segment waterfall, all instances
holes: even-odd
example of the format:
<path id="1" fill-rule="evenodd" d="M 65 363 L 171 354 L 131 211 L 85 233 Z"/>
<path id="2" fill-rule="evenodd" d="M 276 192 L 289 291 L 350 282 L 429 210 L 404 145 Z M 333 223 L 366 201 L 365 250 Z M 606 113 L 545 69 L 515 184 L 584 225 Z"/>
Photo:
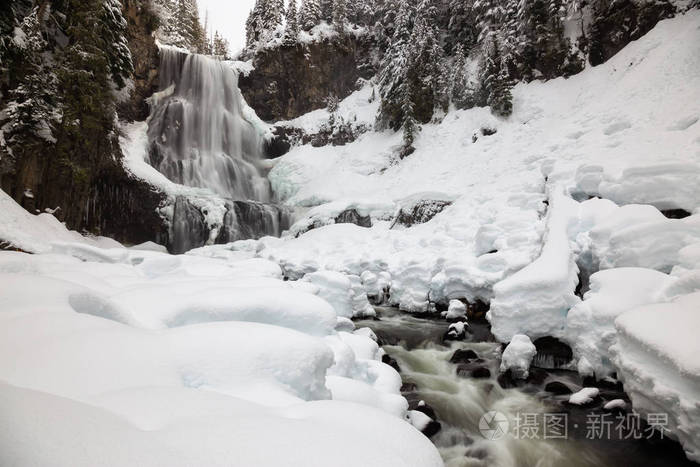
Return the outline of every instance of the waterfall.
<path id="1" fill-rule="evenodd" d="M 258 170 L 262 159 L 267 129 L 247 105 L 238 87 L 238 76 L 231 68 L 221 61 L 200 55 L 187 53 L 171 47 L 161 46 L 160 51 L 160 88 L 149 100 L 151 112 L 148 122 L 148 162 L 175 184 L 204 189 L 189 196 L 187 190 L 171 199 L 168 246 L 170 252 L 179 253 L 210 243 L 224 243 L 269 235 L 279 236 L 290 224 L 289 212 L 284 208 L 271 204 L 271 190 L 269 182 Z"/>
<path id="2" fill-rule="evenodd" d="M 254 200 L 265 202 L 270 201 L 270 190 L 268 181 L 260 176 L 257 166 L 262 156 L 264 141 L 264 130 L 257 123 L 253 113 L 247 107 L 239 89 L 237 74 L 223 62 L 197 54 L 188 54 L 170 47 L 160 47 L 160 91 L 151 98 L 152 111 L 149 121 L 150 163 L 173 182 L 188 186 L 206 188 L 222 197 L 240 200 Z"/>

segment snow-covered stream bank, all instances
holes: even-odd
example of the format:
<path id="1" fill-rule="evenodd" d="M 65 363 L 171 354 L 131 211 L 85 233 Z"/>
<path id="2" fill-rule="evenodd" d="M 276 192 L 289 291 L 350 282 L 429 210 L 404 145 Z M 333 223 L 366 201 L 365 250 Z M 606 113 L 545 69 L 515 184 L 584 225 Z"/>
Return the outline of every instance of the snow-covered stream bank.
<path id="1" fill-rule="evenodd" d="M 530 368 L 536 376 L 516 387 L 502 388 L 503 379 L 497 378 L 502 346 L 493 340 L 485 323 L 472 324 L 465 341 L 442 341 L 448 325 L 439 320 L 419 318 L 392 308 L 378 308 L 378 320 L 360 320 L 357 325 L 370 327 L 385 344 L 384 349 L 399 365 L 404 383 L 401 390 L 414 408 L 424 401 L 427 413 L 434 412 L 442 428 L 432 438 L 447 466 L 565 466 L 572 467 L 597 466 L 614 467 L 622 465 L 669 466 L 692 466 L 697 465 L 687 460 L 680 445 L 655 435 L 649 440 L 643 423 L 639 428 L 640 439 L 625 438 L 627 427 L 619 426 L 623 420 L 635 420 L 635 415 L 603 410 L 605 403 L 626 396 L 616 389 L 601 389 L 601 396 L 597 403 L 582 407 L 568 404 L 569 394 L 556 395 L 543 389 L 555 380 L 575 392 L 582 388 L 582 377 L 571 371 Z M 491 437 L 489 432 L 482 431 L 481 418 L 492 410 L 504 415 L 508 421 L 508 435 Z M 565 439 L 555 437 L 551 427 L 545 428 L 544 416 L 566 421 L 568 430 Z M 487 368 L 492 375 L 486 377 L 471 377 L 465 368 L 476 364 L 476 368 Z M 455 360 L 455 351 L 464 356 L 469 349 L 479 356 L 466 365 Z M 605 423 L 612 422 L 609 437 L 605 431 Z M 528 418 L 537 420 L 535 425 L 527 425 Z M 605 422 L 596 428 L 598 419 Z"/>

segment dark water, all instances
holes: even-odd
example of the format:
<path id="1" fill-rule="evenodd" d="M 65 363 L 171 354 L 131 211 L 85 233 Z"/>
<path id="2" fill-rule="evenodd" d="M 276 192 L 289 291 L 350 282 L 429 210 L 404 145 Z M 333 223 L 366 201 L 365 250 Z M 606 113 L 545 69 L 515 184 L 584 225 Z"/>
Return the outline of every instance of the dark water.
<path id="1" fill-rule="evenodd" d="M 431 438 L 439 450 L 447 466 L 536 466 L 540 467 L 617 466 L 698 466 L 686 459 L 680 446 L 667 438 L 661 440 L 658 434 L 648 440 L 644 426 L 637 427 L 635 416 L 616 419 L 614 414 L 605 413 L 601 408 L 605 401 L 627 397 L 615 388 L 601 390 L 601 401 L 590 407 L 584 408 L 567 405 L 568 395 L 556 396 L 543 390 L 544 385 L 552 381 L 563 382 L 576 393 L 582 386 L 582 379 L 573 371 L 532 369 L 539 376 L 532 381 L 514 388 L 503 389 L 497 380 L 501 347 L 492 337 L 487 323 L 473 323 L 465 341 L 445 343 L 441 340 L 449 325 L 444 321 L 418 317 L 389 308 L 377 308 L 379 320 L 364 320 L 356 322 L 358 327 L 368 326 L 378 335 L 387 353 L 398 361 L 404 383 L 404 395 L 414 407 L 420 399 L 434 409 L 443 429 Z M 472 349 L 480 357 L 479 366 L 488 369 L 492 375 L 488 379 L 457 375 L 458 364 L 448 362 L 457 349 Z M 491 410 L 502 414 L 508 422 L 507 433 L 502 437 L 480 430 L 481 417 Z M 623 439 L 634 435 L 643 435 L 643 439 Z M 546 428 L 552 423 L 558 423 L 558 427 Z M 549 421 L 545 427 L 545 415 Z M 566 425 L 565 437 L 562 428 Z"/>

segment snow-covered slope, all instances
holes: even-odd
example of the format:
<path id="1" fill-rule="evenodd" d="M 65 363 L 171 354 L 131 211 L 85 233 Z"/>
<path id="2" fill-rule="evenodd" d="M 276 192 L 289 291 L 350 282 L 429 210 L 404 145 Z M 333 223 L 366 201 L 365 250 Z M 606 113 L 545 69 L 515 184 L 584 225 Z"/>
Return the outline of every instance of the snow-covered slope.
<path id="1" fill-rule="evenodd" d="M 366 270 L 391 272 L 394 303 L 401 303 L 406 288 L 411 289 L 405 309 L 427 310 L 428 302 L 459 298 L 493 300 L 494 285 L 538 259 L 549 276 L 533 280 L 561 285 L 552 301 L 561 300 L 562 292 L 573 294 L 577 272 L 575 261 L 592 247 L 587 233 L 619 204 L 648 203 L 660 209 L 681 208 L 691 212 L 700 206 L 700 188 L 696 182 L 700 167 L 700 89 L 695 81 L 700 72 L 700 13 L 694 12 L 661 23 L 645 37 L 633 43 L 604 65 L 588 69 L 573 78 L 518 85 L 515 90 L 515 114 L 507 120 L 496 119 L 485 109 L 450 112 L 441 124 L 425 125 L 417 141 L 415 154 L 399 162 L 394 157 L 401 136 L 390 132 L 364 134 L 357 142 L 341 147 L 298 146 L 278 161 L 269 175 L 277 194 L 293 206 L 317 206 L 297 225 L 308 226 L 311 219 L 328 222 L 347 207 L 376 218 L 372 230 L 330 225 L 285 243 L 262 242 L 260 255 L 277 260 L 285 269 L 307 272 L 327 268 L 359 275 Z M 391 229 L 388 220 L 409 199 L 446 199 L 454 202 L 428 223 L 405 229 Z M 504 305 L 529 287 L 527 283 L 497 286 L 495 299 Z M 563 319 L 566 311 L 577 299 L 573 296 L 551 309 Z M 615 259 L 601 252 L 606 267 L 629 266 L 631 261 Z M 689 239 L 686 225 L 695 224 L 694 220 L 677 221 L 680 238 Z M 591 195 L 612 200 L 588 205 L 579 203 Z M 625 237 L 610 238 L 614 251 Z M 496 134 L 484 137 L 482 129 L 497 130 Z M 316 126 L 316 118 L 308 118 L 309 125 Z M 294 234 L 305 228 L 292 228 Z"/>
<path id="2" fill-rule="evenodd" d="M 625 349 L 653 342 L 652 337 L 639 332 L 617 344 L 617 330 L 629 331 L 630 314 L 641 305 L 666 302 L 699 290 L 700 190 L 700 11 L 695 10 L 658 24 L 650 33 L 629 45 L 609 61 L 570 78 L 516 85 L 514 92 L 514 114 L 506 120 L 496 119 L 485 108 L 449 112 L 442 122 L 423 126 L 413 154 L 400 161 L 397 157 L 401 134 L 372 132 L 343 147 L 298 146 L 277 161 L 269 176 L 277 195 L 291 206 L 311 208 L 283 240 L 264 239 L 256 244 L 257 255 L 278 262 L 289 277 L 296 277 L 326 269 L 369 278 L 383 274 L 389 285 L 389 302 L 409 311 L 432 311 L 434 301 L 446 306 L 452 298 L 491 302 L 489 317 L 494 335 L 505 343 L 518 333 L 533 338 L 550 335 L 571 343 L 581 372 L 602 377 L 618 369 L 631 382 L 642 372 L 625 359 Z M 644 398 L 656 400 L 667 412 L 685 417 L 673 400 L 682 399 L 684 407 L 699 403 L 696 392 L 687 392 L 697 377 L 692 365 L 669 369 L 677 398 L 658 397 L 649 384 L 638 384 L 631 394 L 634 404 L 644 407 Z M 445 200 L 451 204 L 426 223 L 406 228 L 394 222 L 397 211 L 419 200 Z M 374 219 L 372 228 L 330 223 L 346 208 Z M 696 426 L 676 419 L 680 438 L 692 457 L 698 449 L 687 439 L 700 436 Z M 668 219 L 663 213 L 668 209 L 692 215 L 683 219 Z M 293 122 L 315 128 L 318 114 Z M 582 279 L 585 293 L 591 273 L 591 291 L 581 297 L 576 288 Z M 675 317 L 683 327 L 684 314 Z M 686 323 L 698 333 L 695 321 Z M 366 286 L 376 294 L 374 282 Z M 612 360 L 615 347 L 621 355 Z"/>
<path id="3" fill-rule="evenodd" d="M 50 213 L 42 213 L 35 215 L 27 212 L 2 190 L 0 190 L 0 246 L 6 246 L 25 251 L 38 253 L 43 252 L 49 252 L 61 242 L 78 243 L 97 248 L 102 247 L 115 248 L 122 247 L 119 243 L 111 239 L 103 237 L 85 237 L 79 233 L 68 229 Z"/>

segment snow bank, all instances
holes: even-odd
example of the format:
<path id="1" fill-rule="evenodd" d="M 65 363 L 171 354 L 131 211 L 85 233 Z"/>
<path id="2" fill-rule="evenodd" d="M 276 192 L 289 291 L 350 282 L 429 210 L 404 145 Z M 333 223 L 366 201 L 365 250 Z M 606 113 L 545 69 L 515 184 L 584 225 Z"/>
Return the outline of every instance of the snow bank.
<path id="1" fill-rule="evenodd" d="M 318 295 L 332 305 L 338 316 L 347 318 L 358 317 L 367 317 L 376 315 L 374 310 L 368 301 L 365 289 L 363 287 L 359 276 L 353 275 L 347 275 L 332 271 L 317 271 L 317 272 L 306 274 L 301 280 L 307 281 L 316 286 Z"/>
<path id="2" fill-rule="evenodd" d="M 654 270 L 639 268 L 619 268 L 597 272 L 590 277 L 590 289 L 584 296 L 584 300 L 572 308 L 567 315 L 566 328 L 567 339 L 572 345 L 572 349 L 578 361 L 578 371 L 584 375 L 594 375 L 601 379 L 616 371 L 611 361 L 610 348 L 618 340 L 614 322 L 619 315 L 635 307 L 660 301 L 663 289 L 674 282 L 675 278 Z"/>
<path id="3" fill-rule="evenodd" d="M 172 256 L 148 248 L 104 250 L 73 244 L 60 244 L 49 253 L 36 255 L 0 251 L 0 401 L 5 423 L 0 429 L 0 464 L 105 465 L 193 465 L 230 465 L 231 461 L 259 465 L 442 465 L 435 447 L 409 423 L 406 400 L 400 395 L 401 378 L 395 370 L 381 362 L 382 352 L 370 334 L 334 330 L 340 321 L 333 305 L 313 294 L 314 283 L 282 281 L 279 265 L 229 248 L 204 248 L 190 255 Z M 342 303 L 351 310 L 359 308 L 358 291 L 368 307 L 360 277 L 340 275 L 348 299 Z"/>
<path id="4" fill-rule="evenodd" d="M 51 251 L 54 243 L 58 244 L 82 244 L 86 248 L 93 247 L 97 248 L 102 247 L 113 248 L 122 247 L 118 242 L 104 237 L 84 237 L 80 233 L 69 230 L 50 213 L 42 213 L 36 215 L 28 213 L 9 196 L 4 191 L 0 190 L 0 246 L 5 244 L 24 251 L 37 253 Z"/>
<path id="5" fill-rule="evenodd" d="M 532 337 L 553 336 L 558 337 L 563 335 L 568 310 L 580 300 L 574 293 L 577 282 L 578 268 L 569 242 L 569 230 L 578 223 L 578 207 L 576 202 L 557 191 L 551 198 L 547 223 L 547 229 L 541 254 L 534 262 L 496 285 L 494 289 L 494 296 L 488 316 L 494 336 L 504 342 L 510 341 L 516 334 L 522 333 Z"/>
<path id="6" fill-rule="evenodd" d="M 670 303 L 648 305 L 632 309 L 618 317 L 615 323 L 618 333 L 618 343 L 612 347 L 614 363 L 636 410 L 648 418 L 653 414 L 667 414 L 670 433 L 680 441 L 691 460 L 700 461 L 700 359 L 700 340 L 696 337 L 700 326 L 700 292 L 680 297 Z"/>

